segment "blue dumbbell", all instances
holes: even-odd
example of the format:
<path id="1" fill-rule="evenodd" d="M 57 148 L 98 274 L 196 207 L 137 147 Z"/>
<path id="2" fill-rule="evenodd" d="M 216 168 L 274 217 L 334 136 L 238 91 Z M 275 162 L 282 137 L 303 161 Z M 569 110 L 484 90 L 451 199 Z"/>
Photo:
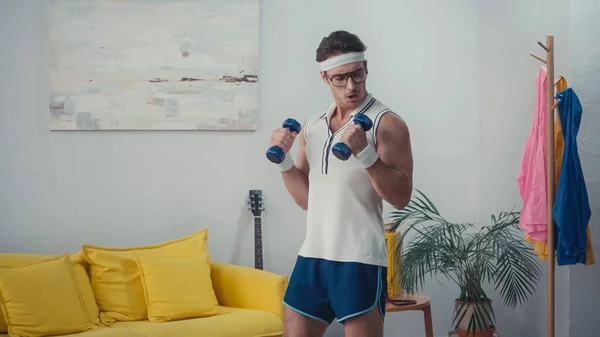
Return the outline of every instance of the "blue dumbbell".
<path id="1" fill-rule="evenodd" d="M 266 153 L 267 158 L 272 162 L 276 164 L 279 164 L 284 161 L 285 155 L 284 151 L 280 147 L 276 146 L 271 146 Z M 301 124 L 294 119 L 288 118 L 283 123 L 282 127 L 287 128 L 292 132 L 300 133 L 301 128 Z"/>
<path id="2" fill-rule="evenodd" d="M 338 142 L 332 147 L 332 151 L 335 156 L 339 159 L 345 161 L 349 159 L 352 153 L 348 146 L 342 142 Z M 361 125 L 365 132 L 370 130 L 372 127 L 372 122 L 368 116 L 364 114 L 358 114 L 354 119 L 354 123 Z"/>

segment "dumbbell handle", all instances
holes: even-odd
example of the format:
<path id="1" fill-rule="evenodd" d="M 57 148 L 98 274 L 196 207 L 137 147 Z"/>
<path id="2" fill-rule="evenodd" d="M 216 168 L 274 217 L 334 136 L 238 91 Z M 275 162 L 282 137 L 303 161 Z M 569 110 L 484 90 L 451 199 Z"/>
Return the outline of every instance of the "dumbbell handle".
<path id="1" fill-rule="evenodd" d="M 335 156 L 339 159 L 345 161 L 349 159 L 352 154 L 350 149 L 347 145 L 342 142 L 338 142 L 332 147 L 332 151 Z M 361 125 L 364 131 L 369 131 L 372 127 L 372 122 L 368 116 L 364 114 L 358 114 L 354 119 L 354 123 Z"/>
<path id="2" fill-rule="evenodd" d="M 283 150 L 278 146 L 271 146 L 266 153 L 267 158 L 273 163 L 278 164 L 282 163 L 285 158 L 285 154 Z M 292 132 L 300 133 L 301 127 L 299 122 L 292 118 L 287 118 L 282 125 L 282 127 L 287 128 Z"/>

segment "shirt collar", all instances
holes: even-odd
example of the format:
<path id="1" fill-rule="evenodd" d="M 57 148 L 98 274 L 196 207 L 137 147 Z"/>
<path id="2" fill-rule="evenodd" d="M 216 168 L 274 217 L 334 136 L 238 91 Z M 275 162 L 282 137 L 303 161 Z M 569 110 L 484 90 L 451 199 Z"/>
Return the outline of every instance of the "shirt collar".
<path id="1" fill-rule="evenodd" d="M 370 103 L 374 96 L 370 93 L 368 93 L 364 100 L 362 102 L 356 109 L 351 112 L 350 116 L 353 117 L 360 112 L 365 109 L 365 106 Z M 332 115 L 335 111 L 337 106 L 335 102 L 330 105 L 330 106 L 326 112 L 321 116 L 321 119 L 325 119 L 330 120 Z"/>

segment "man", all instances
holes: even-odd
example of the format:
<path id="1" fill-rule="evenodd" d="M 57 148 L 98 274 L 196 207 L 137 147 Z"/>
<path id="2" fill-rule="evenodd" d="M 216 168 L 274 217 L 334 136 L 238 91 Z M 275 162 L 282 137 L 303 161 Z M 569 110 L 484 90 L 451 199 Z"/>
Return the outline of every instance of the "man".
<path id="1" fill-rule="evenodd" d="M 382 199 L 399 209 L 404 208 L 411 198 L 413 165 L 409 131 L 404 121 L 371 95 L 366 89 L 367 63 L 364 54 L 366 47 L 356 35 L 343 31 L 335 31 L 322 40 L 316 52 L 316 61 L 320 63 L 322 81 L 330 87 L 334 102 L 327 111 L 309 116 L 299 134 L 292 134 L 288 129 L 279 128 L 272 134 L 271 145 L 280 146 L 286 154 L 299 137 L 299 152 L 295 161 L 287 155 L 283 163 L 277 165 L 282 175 L 285 186 L 296 203 L 307 212 L 307 228 L 305 240 L 300 250 L 284 300 L 285 304 L 284 336 L 322 336 L 330 323 L 335 319 L 344 325 L 345 336 L 383 336 L 383 324 L 387 294 L 387 255 L 382 210 Z M 353 154 L 347 161 L 338 160 L 330 151 L 339 140 L 347 145 Z M 368 132 L 352 122 L 357 114 L 366 114 L 374 124 Z"/>

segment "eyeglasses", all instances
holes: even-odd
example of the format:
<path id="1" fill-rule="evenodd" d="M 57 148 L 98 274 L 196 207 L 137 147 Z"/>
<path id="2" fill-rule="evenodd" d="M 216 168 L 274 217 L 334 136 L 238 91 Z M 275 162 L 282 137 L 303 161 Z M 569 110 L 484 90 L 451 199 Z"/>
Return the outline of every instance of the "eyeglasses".
<path id="1" fill-rule="evenodd" d="M 338 87 L 345 86 L 349 77 L 351 77 L 354 83 L 360 83 L 365 81 L 367 77 L 367 70 L 361 69 L 356 71 L 348 73 L 340 74 L 336 74 L 327 78 L 331 81 L 333 85 Z"/>

